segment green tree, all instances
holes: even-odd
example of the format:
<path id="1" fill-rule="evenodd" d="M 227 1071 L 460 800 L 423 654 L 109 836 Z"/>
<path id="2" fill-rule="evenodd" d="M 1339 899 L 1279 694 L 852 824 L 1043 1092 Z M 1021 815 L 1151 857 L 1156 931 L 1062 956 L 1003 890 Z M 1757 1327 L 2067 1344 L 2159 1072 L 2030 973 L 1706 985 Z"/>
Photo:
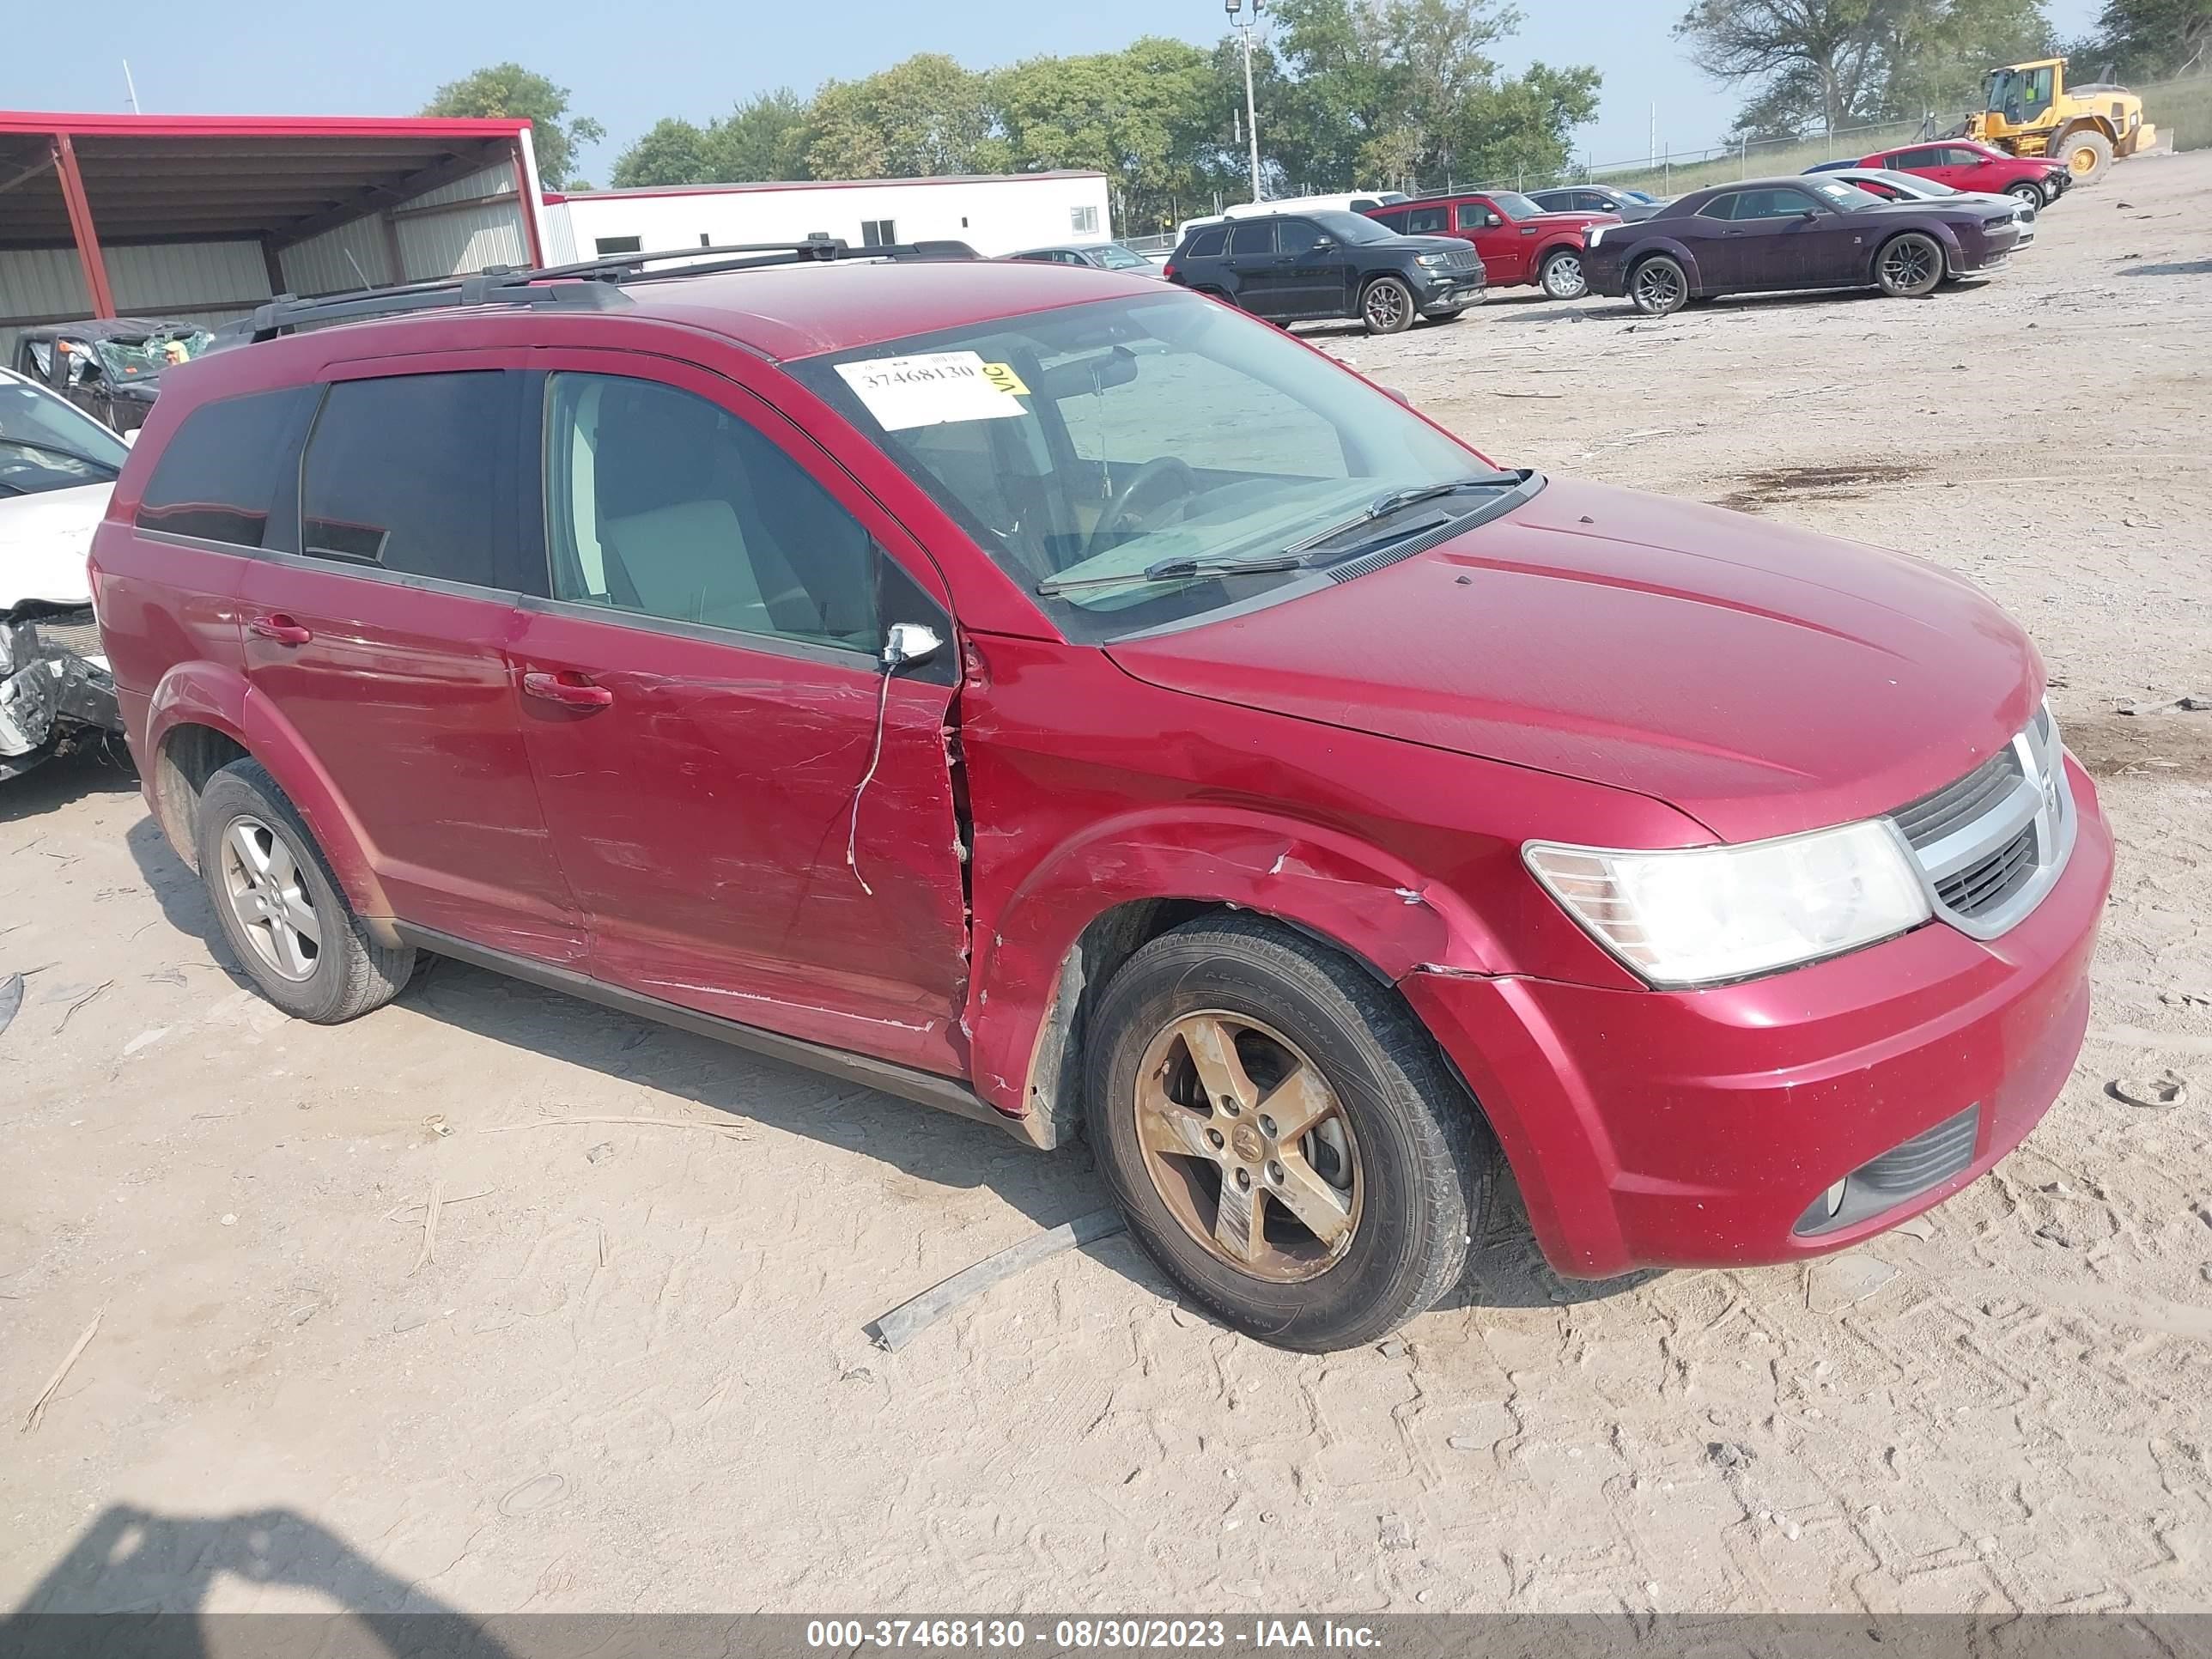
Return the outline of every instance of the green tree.
<path id="1" fill-rule="evenodd" d="M 708 157 L 708 132 L 691 122 L 678 118 L 663 118 L 621 155 L 612 169 L 611 182 L 617 189 L 719 183 Z"/>
<path id="2" fill-rule="evenodd" d="M 2101 74 L 2108 64 L 2118 74 L 2148 81 L 2212 67 L 2212 0 L 2107 0 L 2098 19 L 2094 36 L 2072 49 L 2081 74 Z"/>
<path id="3" fill-rule="evenodd" d="M 1207 52 L 1179 40 L 1146 36 L 1117 52 L 1026 60 L 994 74 L 988 94 L 1011 166 L 1018 169 L 1088 168 L 1108 174 L 1115 221 L 1125 232 L 1153 231 L 1211 202 L 1201 156 L 1206 147 L 1206 105 L 1213 70 Z"/>
<path id="4" fill-rule="evenodd" d="M 800 179 L 807 177 L 805 154 L 813 137 L 809 106 L 786 88 L 742 102 L 726 117 L 702 127 L 680 118 L 664 118 L 624 152 L 614 168 L 613 181 L 617 187 L 659 186 Z"/>
<path id="5" fill-rule="evenodd" d="M 569 91 L 543 76 L 509 61 L 484 68 L 459 81 L 442 85 L 421 112 L 428 116 L 527 119 L 532 125 L 533 146 L 542 181 L 554 190 L 577 186 L 572 171 L 577 149 L 605 138 L 605 130 L 595 119 L 569 116 Z"/>
<path id="6" fill-rule="evenodd" d="M 826 82 L 816 94 L 811 112 L 813 133 L 806 150 L 807 167 L 817 179 L 915 177 L 1001 171 L 1010 163 L 1007 148 L 997 132 L 988 76 L 966 70 L 947 55 L 922 52 L 859 81 Z"/>

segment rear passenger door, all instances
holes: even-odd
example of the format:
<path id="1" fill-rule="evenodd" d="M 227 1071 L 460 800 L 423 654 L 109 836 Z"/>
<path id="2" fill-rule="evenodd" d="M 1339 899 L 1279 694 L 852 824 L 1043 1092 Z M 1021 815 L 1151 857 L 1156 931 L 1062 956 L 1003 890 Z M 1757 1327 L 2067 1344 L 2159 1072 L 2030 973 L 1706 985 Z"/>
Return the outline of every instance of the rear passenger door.
<path id="1" fill-rule="evenodd" d="M 1294 314 L 1290 303 L 1290 288 L 1284 271 L 1279 269 L 1275 241 L 1276 221 L 1270 219 L 1232 221 L 1229 227 L 1226 264 L 1231 277 L 1232 290 L 1241 307 L 1262 318 L 1279 319 Z"/>
<path id="2" fill-rule="evenodd" d="M 505 649 L 517 626 L 517 467 L 526 375 L 475 353 L 433 357 L 339 367 L 323 395 L 297 471 L 285 480 L 273 519 L 285 535 L 247 569 L 240 591 L 249 686 L 302 741 L 354 820 L 371 866 L 398 916 L 419 927 L 536 960 L 573 964 L 583 956 L 584 932 L 548 836 L 524 744 Z"/>
<path id="3" fill-rule="evenodd" d="M 562 866 L 589 918 L 592 975 L 645 995 L 744 1024 L 953 1075 L 965 1068 L 957 1024 L 965 982 L 965 899 L 945 727 L 960 653 L 936 574 L 915 554 L 920 581 L 883 550 L 904 533 L 842 472 L 764 402 L 708 372 L 624 353 L 549 352 L 542 429 L 544 567 L 514 650 L 528 745 Z M 877 660 L 888 626 L 924 623 L 944 641 L 933 659 L 885 679 Z"/>

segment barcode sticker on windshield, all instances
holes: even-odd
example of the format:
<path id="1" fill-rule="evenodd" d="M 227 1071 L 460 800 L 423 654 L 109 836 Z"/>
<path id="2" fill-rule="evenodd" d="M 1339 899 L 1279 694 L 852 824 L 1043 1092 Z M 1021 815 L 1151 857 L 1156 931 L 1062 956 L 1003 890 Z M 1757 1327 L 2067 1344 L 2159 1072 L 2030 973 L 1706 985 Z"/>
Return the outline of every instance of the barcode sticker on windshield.
<path id="1" fill-rule="evenodd" d="M 975 351 L 955 351 L 887 358 L 836 365 L 838 372 L 885 430 L 899 430 L 944 423 L 1024 416 L 1029 411 L 988 371 L 998 365 L 988 365 Z"/>

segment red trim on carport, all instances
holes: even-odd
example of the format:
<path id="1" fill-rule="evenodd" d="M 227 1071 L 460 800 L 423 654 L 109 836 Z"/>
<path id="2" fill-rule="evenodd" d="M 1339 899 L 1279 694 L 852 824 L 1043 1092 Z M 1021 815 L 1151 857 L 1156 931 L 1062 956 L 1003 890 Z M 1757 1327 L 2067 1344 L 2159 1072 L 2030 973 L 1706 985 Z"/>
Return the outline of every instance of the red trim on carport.
<path id="1" fill-rule="evenodd" d="M 52 137 L 52 151 L 89 301 L 96 317 L 111 318 L 118 315 L 95 228 L 76 160 L 70 131 L 56 131 Z"/>

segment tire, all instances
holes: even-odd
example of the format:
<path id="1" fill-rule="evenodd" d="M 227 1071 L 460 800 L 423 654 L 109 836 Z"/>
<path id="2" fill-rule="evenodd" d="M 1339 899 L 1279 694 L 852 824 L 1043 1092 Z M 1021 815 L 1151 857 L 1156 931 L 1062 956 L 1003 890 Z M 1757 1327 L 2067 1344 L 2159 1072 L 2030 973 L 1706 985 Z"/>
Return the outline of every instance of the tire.
<path id="1" fill-rule="evenodd" d="M 387 949 L 375 943 L 343 893 L 305 822 L 260 763 L 247 758 L 224 766 L 208 781 L 197 809 L 197 849 L 202 878 L 229 950 L 266 999 L 294 1017 L 319 1024 L 341 1024 L 382 1006 L 404 988 L 416 963 L 412 948 Z"/>
<path id="2" fill-rule="evenodd" d="M 1487 1127 L 1423 1030 L 1386 989 L 1352 961 L 1260 918 L 1240 916 L 1196 921 L 1151 941 L 1112 977 L 1097 1012 L 1086 1060 L 1086 1127 L 1100 1168 L 1136 1239 L 1184 1291 L 1232 1327 L 1279 1347 L 1322 1352 L 1371 1342 L 1428 1308 L 1460 1278 L 1486 1210 L 1495 1158 Z M 1265 1109 L 1286 1097 L 1317 1126 L 1301 1134 Z M 1199 1054 L 1234 1055 L 1201 1072 Z"/>
<path id="3" fill-rule="evenodd" d="M 1409 329 L 1417 313 L 1412 290 L 1401 278 L 1384 275 L 1371 280 L 1360 294 L 1360 317 L 1369 335 L 1394 335 Z"/>
<path id="4" fill-rule="evenodd" d="M 1691 298 L 1686 270 L 1672 256 L 1663 255 L 1655 255 L 1639 263 L 1628 276 L 1628 292 L 1638 310 L 1648 317 L 1664 317 L 1681 308 Z"/>
<path id="5" fill-rule="evenodd" d="M 2046 147 L 2046 156 L 2063 161 L 2075 185 L 2089 183 L 2101 177 L 2113 161 L 2113 149 L 2111 141 L 2094 128 L 2075 128 Z"/>
<path id="6" fill-rule="evenodd" d="M 2007 194 L 2040 210 L 2050 200 L 2041 187 L 2032 180 L 2022 180 L 2008 188 Z"/>
<path id="7" fill-rule="evenodd" d="M 1538 275 L 1539 285 L 1550 298 L 1560 301 L 1572 301 L 1583 297 L 1589 292 L 1582 258 L 1574 250 L 1562 247 L 1547 254 L 1541 262 Z"/>
<path id="8" fill-rule="evenodd" d="M 1945 279 L 1948 270 L 1944 249 L 1936 239 L 1923 232 L 1908 231 L 1892 238 L 1876 252 L 1874 268 L 1875 282 L 1882 292 L 1893 297 L 1923 297 L 1933 292 Z"/>

